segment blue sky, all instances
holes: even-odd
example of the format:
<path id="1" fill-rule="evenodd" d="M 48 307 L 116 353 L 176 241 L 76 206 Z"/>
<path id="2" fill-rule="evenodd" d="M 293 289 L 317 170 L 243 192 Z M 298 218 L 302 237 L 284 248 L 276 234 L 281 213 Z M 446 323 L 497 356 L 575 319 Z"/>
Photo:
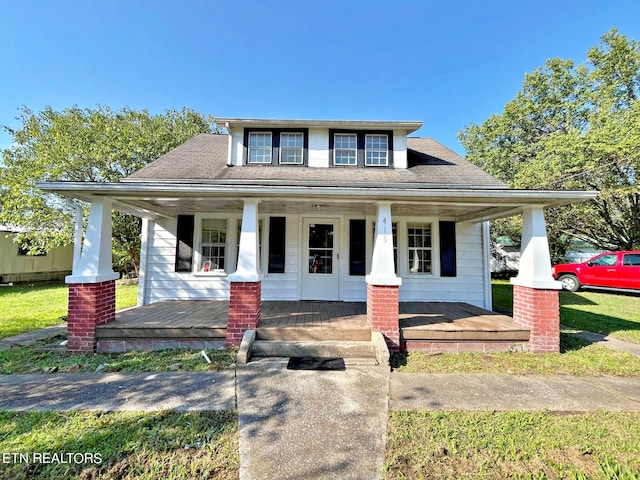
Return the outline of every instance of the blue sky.
<path id="1" fill-rule="evenodd" d="M 268 1 L 238 0 L 173 0 L 58 1 L 0 0 L 0 125 L 17 126 L 18 106 L 25 105 L 36 112 L 48 105 L 56 109 L 102 105 L 117 109 L 124 106 L 159 113 L 166 109 L 188 107 L 205 114 L 229 117 L 383 120 L 424 120 L 424 125 L 416 135 L 433 137 L 458 152 L 464 153 L 456 135 L 466 124 L 483 122 L 491 113 L 499 113 L 521 87 L 525 73 L 543 65 L 547 58 L 560 57 L 583 61 L 589 48 L 599 43 L 601 35 L 614 26 L 624 35 L 640 40 L 640 3 L 636 0 L 461 1 L 289 0 Z M 10 136 L 0 132 L 0 149 L 10 146 Z"/>

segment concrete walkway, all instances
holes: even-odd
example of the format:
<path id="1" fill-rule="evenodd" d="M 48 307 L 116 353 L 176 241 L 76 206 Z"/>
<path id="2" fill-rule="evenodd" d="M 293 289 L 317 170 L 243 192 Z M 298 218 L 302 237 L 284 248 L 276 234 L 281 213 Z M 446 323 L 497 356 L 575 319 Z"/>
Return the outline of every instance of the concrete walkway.
<path id="1" fill-rule="evenodd" d="M 238 368 L 238 399 L 240 438 L 240 480 L 329 479 L 379 479 L 383 459 L 387 419 L 389 371 L 379 367 L 351 366 L 345 371 L 294 371 L 286 369 L 287 359 L 252 363 Z"/>
<path id="2" fill-rule="evenodd" d="M 518 410 L 585 411 L 591 410 L 640 411 L 640 378 L 614 377 L 610 376 L 598 377 L 554 376 L 530 375 L 452 374 L 415 374 L 394 372 L 391 376 L 390 387 L 390 410 L 494 410 L 499 411 Z"/>
<path id="3" fill-rule="evenodd" d="M 62 333 L 66 333 L 67 327 L 66 323 L 63 324 L 51 326 L 10 337 L 0 339 L 0 350 L 2 350 L 15 346 L 27 345 L 41 339 L 45 339 Z"/>
<path id="4" fill-rule="evenodd" d="M 188 410 L 239 410 L 241 480 L 268 479 L 378 479 L 383 463 L 388 411 L 410 409 L 445 410 L 533 410 L 569 411 L 604 410 L 640 412 L 640 378 L 602 377 L 429 374 L 390 373 L 384 367 L 348 366 L 346 371 L 291 371 L 286 369 L 286 359 L 256 362 L 221 372 L 192 372 L 20 375 L 0 376 L 0 409 L 17 410 L 152 410 L 165 409 Z"/>
<path id="5" fill-rule="evenodd" d="M 232 410 L 236 409 L 235 388 L 235 370 L 216 372 L 175 372 L 141 373 L 29 374 L 0 376 L 0 409 L 15 410 L 93 410 L 104 411 L 127 410 L 131 411 L 172 409 L 179 410 Z"/>
<path id="6" fill-rule="evenodd" d="M 572 329 L 574 327 L 560 326 L 564 329 L 575 330 L 573 334 L 583 338 L 593 343 L 597 343 L 614 350 L 627 352 L 639 357 L 640 357 L 640 344 L 620 340 L 606 335 L 588 331 Z"/>

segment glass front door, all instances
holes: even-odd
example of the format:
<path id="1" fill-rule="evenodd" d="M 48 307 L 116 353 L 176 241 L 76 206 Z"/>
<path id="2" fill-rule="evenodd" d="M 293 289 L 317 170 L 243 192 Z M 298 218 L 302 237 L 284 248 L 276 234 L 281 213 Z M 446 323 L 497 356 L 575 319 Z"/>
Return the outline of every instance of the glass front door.
<path id="1" fill-rule="evenodd" d="M 338 270 L 338 263 L 339 255 L 337 251 L 338 242 L 337 231 L 337 221 L 330 219 L 305 219 L 304 223 L 302 289 L 302 299 L 317 300 L 338 300 L 339 291 Z"/>

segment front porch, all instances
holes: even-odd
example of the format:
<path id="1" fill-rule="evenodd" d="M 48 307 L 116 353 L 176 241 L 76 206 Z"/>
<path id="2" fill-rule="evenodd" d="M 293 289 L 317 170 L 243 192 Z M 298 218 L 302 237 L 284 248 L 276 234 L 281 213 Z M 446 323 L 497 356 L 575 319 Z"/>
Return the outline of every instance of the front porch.
<path id="1" fill-rule="evenodd" d="M 103 352 L 173 348 L 224 348 L 229 310 L 229 301 L 181 301 L 175 300 L 155 303 L 118 312 L 115 321 L 96 327 L 97 350 Z M 409 350 L 420 348 L 430 351 L 484 351 L 525 350 L 529 337 L 529 330 L 515 323 L 512 318 L 460 302 L 402 302 L 400 308 L 401 344 Z M 366 302 L 302 301 L 262 301 L 258 335 L 259 339 L 277 341 L 285 340 L 324 341 L 370 341 L 372 329 L 367 325 Z"/>

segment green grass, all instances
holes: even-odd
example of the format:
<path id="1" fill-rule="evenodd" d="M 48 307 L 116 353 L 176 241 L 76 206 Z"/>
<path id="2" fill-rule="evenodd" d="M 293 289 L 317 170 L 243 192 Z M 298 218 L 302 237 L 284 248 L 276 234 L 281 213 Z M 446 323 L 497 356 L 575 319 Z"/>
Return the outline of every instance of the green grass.
<path id="1" fill-rule="evenodd" d="M 200 355 L 200 351 L 180 349 L 149 352 L 133 352 L 102 354 L 67 355 L 65 351 L 45 347 L 46 344 L 58 344 L 67 336 L 59 335 L 25 346 L 13 347 L 0 351 L 0 374 L 31 373 L 42 373 L 45 368 L 57 367 L 57 373 L 67 373 L 74 366 L 79 366 L 79 372 L 94 372 L 99 365 L 104 365 L 104 372 L 115 372 L 119 371 L 136 372 L 153 372 L 174 370 L 197 371 L 215 370 L 227 368 L 236 360 L 237 351 L 233 349 L 223 350 L 207 350 L 207 354 L 212 363 L 208 364 Z"/>
<path id="2" fill-rule="evenodd" d="M 68 285 L 36 284 L 32 286 L 0 287 L 0 303 L 2 312 L 0 316 L 0 339 L 61 323 L 67 314 L 68 300 Z M 117 282 L 116 289 L 116 310 L 136 305 L 137 299 L 137 285 L 133 284 L 128 285 Z"/>
<path id="3" fill-rule="evenodd" d="M 35 454 L 66 455 L 70 453 L 93 454 L 89 457 L 75 457 L 79 460 L 89 459 L 88 463 L 74 463 L 14 462 L 12 455 L 7 463 L 3 462 L 0 471 L 0 479 L 113 479 L 131 478 L 144 479 L 180 479 L 207 478 L 219 480 L 237 479 L 239 474 L 238 431 L 237 416 L 235 412 L 113 412 L 108 413 L 86 412 L 0 412 L 0 454 L 16 453 L 28 454 L 31 461 Z"/>
<path id="4" fill-rule="evenodd" d="M 606 292 L 582 291 L 575 293 L 563 291 L 560 294 L 560 319 L 562 324 L 578 329 L 605 334 L 618 339 L 636 343 L 640 343 L 640 295 Z M 499 311 L 512 310 L 512 288 L 508 281 L 493 280 L 493 308 Z"/>
<path id="5" fill-rule="evenodd" d="M 626 352 L 615 351 L 603 346 L 592 344 L 585 340 L 574 337 L 566 333 L 561 333 L 561 353 L 536 354 L 521 352 L 507 352 L 487 354 L 475 353 L 454 353 L 431 355 L 416 351 L 393 355 L 391 362 L 393 368 L 401 372 L 410 373 L 468 373 L 527 375 L 532 374 L 544 375 L 615 376 L 640 376 L 640 358 Z"/>
<path id="6" fill-rule="evenodd" d="M 398 411 L 389 414 L 389 428 L 384 470 L 387 480 L 408 479 L 506 479 L 614 479 L 623 480 L 640 479 L 640 413 L 596 412 L 573 414 L 561 414 L 545 412 L 456 412 Z"/>

